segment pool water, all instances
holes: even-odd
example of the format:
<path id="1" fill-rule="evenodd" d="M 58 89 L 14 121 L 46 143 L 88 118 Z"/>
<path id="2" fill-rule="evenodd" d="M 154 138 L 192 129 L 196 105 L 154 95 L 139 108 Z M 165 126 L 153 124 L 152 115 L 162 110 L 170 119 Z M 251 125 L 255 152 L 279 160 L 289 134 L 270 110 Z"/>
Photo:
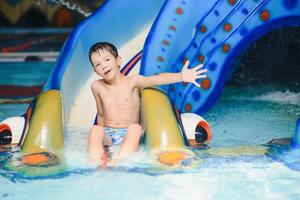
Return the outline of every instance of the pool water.
<path id="1" fill-rule="evenodd" d="M 40 85 L 44 84 L 51 70 L 55 63 L 53 62 L 9 62 L 11 63 L 0 62 L 0 85 L 8 85 L 29 86 Z"/>
<path id="2" fill-rule="evenodd" d="M 66 166 L 64 171 L 55 176 L 28 177 L 8 170 L 4 167 L 0 167 L 0 199 L 108 199 L 147 199 L 151 200 L 156 199 L 189 199 L 193 200 L 206 199 L 300 199 L 299 183 L 300 179 L 300 153 L 296 150 L 289 149 L 287 145 L 283 146 L 282 155 L 267 153 L 271 148 L 265 144 L 271 140 L 281 138 L 291 138 L 295 130 L 295 123 L 300 114 L 300 92 L 288 89 L 282 86 L 269 85 L 262 87 L 244 87 L 238 88 L 226 87 L 221 98 L 215 106 L 203 116 L 210 124 L 213 132 L 213 138 L 207 150 L 195 150 L 197 164 L 189 167 L 168 168 L 159 166 L 156 161 L 154 156 L 142 148 L 115 167 L 104 171 L 95 167 L 86 164 L 87 156 L 87 138 L 88 126 L 65 127 L 65 148 L 64 152 Z M 10 116 L 22 114 L 26 108 L 26 104 L 0 104 L 0 120 Z M 0 153 L 0 164 L 4 165 L 5 155 L 7 159 L 7 154 Z M 9 159 L 13 159 L 13 154 Z M 292 161 L 293 165 L 289 165 Z"/>

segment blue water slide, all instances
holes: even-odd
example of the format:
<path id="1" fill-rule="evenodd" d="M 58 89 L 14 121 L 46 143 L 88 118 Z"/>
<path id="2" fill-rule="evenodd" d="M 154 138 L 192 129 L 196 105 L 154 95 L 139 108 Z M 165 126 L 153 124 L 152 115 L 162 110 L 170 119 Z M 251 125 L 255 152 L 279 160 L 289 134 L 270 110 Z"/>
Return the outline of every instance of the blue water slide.
<path id="1" fill-rule="evenodd" d="M 168 93 L 176 107 L 182 112 L 192 112 L 200 114 L 209 110 L 220 97 L 224 85 L 229 76 L 234 70 L 232 64 L 235 58 L 243 52 L 248 46 L 267 33 L 282 27 L 295 26 L 300 26 L 300 1 L 296 0 L 195 0 L 167 0 L 146 0 L 142 1 L 134 0 L 119 1 L 115 0 L 110 0 L 78 26 L 74 30 L 65 43 L 53 72 L 43 90 L 56 89 L 61 90 L 63 96 L 65 116 L 67 120 L 72 116 L 78 116 L 78 113 L 82 113 L 82 118 L 86 118 L 87 108 L 90 104 L 94 110 L 93 99 L 89 88 L 82 87 L 89 81 L 93 71 L 88 60 L 88 51 L 91 45 L 99 41 L 110 41 L 125 52 L 131 52 L 127 60 L 131 59 L 143 49 L 140 71 L 141 75 L 152 75 L 163 72 L 180 72 L 185 58 L 191 61 L 191 67 L 202 63 L 207 70 L 208 78 L 200 80 L 201 88 L 196 88 L 193 84 L 179 83 L 160 87 Z M 143 40 L 139 40 L 133 45 L 126 45 L 134 38 L 141 33 Z M 81 108 L 77 114 L 72 114 L 75 107 Z M 77 103 L 80 97 L 85 104 Z M 82 89 L 89 92 L 82 94 Z M 83 98 L 88 95 L 87 101 Z"/>
<path id="2" fill-rule="evenodd" d="M 163 72 L 174 72 L 181 71 L 184 59 L 189 59 L 192 67 L 203 62 L 205 68 L 208 69 L 207 78 L 200 81 L 201 89 L 197 88 L 192 84 L 181 83 L 162 87 L 168 93 L 178 109 L 182 112 L 194 112 L 200 114 L 210 109 L 221 95 L 224 84 L 232 70 L 234 59 L 240 54 L 252 43 L 270 31 L 283 27 L 300 25 L 300 1 L 296 0 L 210 0 L 206 1 L 200 0 L 183 0 L 179 1 L 171 0 L 165 3 L 148 36 L 144 49 L 140 73 L 144 75 L 151 75 Z"/>
<path id="3" fill-rule="evenodd" d="M 221 95 L 223 87 L 228 77 L 233 71 L 232 64 L 235 58 L 240 54 L 251 44 L 268 32 L 282 27 L 293 26 L 300 26 L 300 0 L 142 0 L 107 0 L 104 5 L 75 28 L 64 44 L 56 64 L 48 80 L 43 89 L 44 93 L 32 102 L 25 115 L 26 125 L 21 137 L 20 145 L 22 150 L 28 157 L 24 157 L 28 165 L 37 163 L 29 159 L 33 157 L 44 158 L 55 161 L 60 155 L 60 151 L 63 145 L 63 129 L 61 117 L 62 110 L 64 111 L 65 124 L 82 123 L 90 126 L 96 114 L 96 107 L 90 88 L 91 82 L 99 77 L 93 75 L 93 69 L 89 62 L 88 55 L 89 48 L 95 43 L 101 41 L 108 41 L 116 45 L 126 63 L 134 63 L 141 58 L 141 50 L 143 50 L 140 69 L 140 73 L 144 75 L 152 75 L 163 72 L 179 72 L 182 68 L 184 59 L 191 60 L 191 67 L 203 63 L 205 68 L 208 69 L 207 78 L 200 81 L 201 88 L 196 88 L 191 84 L 181 83 L 160 87 L 168 93 L 176 107 L 182 112 L 192 112 L 200 114 L 210 109 Z M 298 119 L 295 134 L 291 142 L 291 147 L 296 148 L 295 155 L 299 158 L 300 136 L 300 119 Z M 28 176 L 23 168 L 8 165 L 13 171 L 20 170 Z M 127 72 L 132 68 L 127 64 L 122 70 Z M 53 173 L 59 173 L 65 169 L 63 165 Z M 298 161 L 293 160 L 291 165 L 298 167 Z M 63 110 L 61 109 L 61 100 L 60 95 L 62 95 Z M 169 130 L 168 134 L 174 136 L 173 132 Z M 161 146 L 162 137 L 157 144 Z M 50 167 L 54 165 L 50 161 Z M 26 132 L 26 136 L 22 135 Z M 34 171 L 30 169 L 30 173 Z"/>
<path id="4" fill-rule="evenodd" d="M 88 55 L 89 48 L 95 43 L 101 41 L 108 41 L 114 44 L 117 48 L 121 49 L 123 47 L 128 49 L 122 50 L 126 52 L 131 52 L 128 59 L 125 58 L 125 62 L 142 50 L 146 36 L 138 41 L 126 48 L 126 44 L 138 35 L 146 31 L 145 30 L 150 28 L 165 0 L 128 0 L 124 1 L 114 0 L 108 0 L 99 9 L 77 26 L 72 32 L 65 43 L 58 58 L 56 65 L 43 89 L 45 91 L 52 89 L 57 89 L 61 91 L 63 98 L 65 122 L 71 117 L 73 110 L 79 108 L 78 112 L 83 114 L 86 108 L 95 103 L 92 97 L 84 101 L 85 106 L 80 106 L 79 99 L 82 98 L 81 90 L 86 90 L 89 96 L 91 92 L 89 85 L 86 89 L 83 87 L 93 73 L 93 69 L 89 62 Z M 95 116 L 95 107 L 91 106 L 94 110 L 91 115 Z M 84 115 L 82 118 L 86 118 Z"/>

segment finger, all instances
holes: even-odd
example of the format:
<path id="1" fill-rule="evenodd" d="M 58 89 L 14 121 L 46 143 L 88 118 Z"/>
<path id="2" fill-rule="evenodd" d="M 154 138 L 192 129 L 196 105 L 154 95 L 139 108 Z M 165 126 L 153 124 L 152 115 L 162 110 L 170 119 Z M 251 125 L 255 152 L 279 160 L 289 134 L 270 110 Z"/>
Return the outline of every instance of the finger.
<path id="1" fill-rule="evenodd" d="M 193 81 L 193 84 L 198 87 L 201 87 L 199 83 L 195 81 Z"/>
<path id="2" fill-rule="evenodd" d="M 197 71 L 198 70 L 204 66 L 205 65 L 201 64 L 197 66 L 192 69 L 193 71 Z"/>
<path id="3" fill-rule="evenodd" d="M 197 74 L 196 79 L 208 78 L 207 77 L 206 73 L 205 75 L 198 75 Z"/>
<path id="4" fill-rule="evenodd" d="M 186 60 L 184 64 L 183 69 L 187 69 L 190 63 L 189 60 Z"/>
<path id="5" fill-rule="evenodd" d="M 196 75 L 197 74 L 198 75 L 203 74 L 207 72 L 207 69 L 204 69 L 202 70 L 197 71 Z"/>

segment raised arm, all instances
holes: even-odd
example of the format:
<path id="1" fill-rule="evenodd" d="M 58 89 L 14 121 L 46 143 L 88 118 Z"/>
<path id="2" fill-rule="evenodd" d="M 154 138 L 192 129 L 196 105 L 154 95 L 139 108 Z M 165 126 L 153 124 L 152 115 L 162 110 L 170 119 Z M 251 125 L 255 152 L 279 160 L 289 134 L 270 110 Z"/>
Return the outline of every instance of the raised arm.
<path id="1" fill-rule="evenodd" d="M 94 81 L 91 86 L 91 89 L 96 102 L 97 112 L 97 123 L 98 125 L 103 127 L 104 125 L 103 109 L 103 105 L 100 97 L 98 93 L 99 91 L 99 87 L 101 87 L 97 81 Z"/>
<path id="2" fill-rule="evenodd" d="M 189 61 L 186 61 L 184 66 L 181 72 L 177 73 L 163 73 L 156 75 L 147 77 L 140 75 L 134 77 L 134 82 L 135 86 L 141 88 L 154 86 L 159 85 L 170 84 L 180 82 L 190 82 L 194 84 L 198 87 L 200 87 L 200 84 L 196 82 L 197 79 L 202 78 L 206 78 L 206 76 L 204 73 L 208 72 L 207 71 L 206 69 L 200 70 L 199 69 L 204 66 L 202 64 L 197 66 L 192 69 L 188 69 L 189 63 Z"/>

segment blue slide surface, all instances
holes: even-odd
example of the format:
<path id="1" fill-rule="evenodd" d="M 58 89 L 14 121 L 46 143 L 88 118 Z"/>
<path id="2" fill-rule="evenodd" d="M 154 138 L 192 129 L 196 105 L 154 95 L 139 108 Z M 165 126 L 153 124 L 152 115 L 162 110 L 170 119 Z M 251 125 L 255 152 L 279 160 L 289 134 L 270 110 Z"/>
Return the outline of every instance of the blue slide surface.
<path id="1" fill-rule="evenodd" d="M 205 1 L 201 0 L 187 1 L 189 0 L 177 1 L 170 1 L 166 2 L 147 39 L 143 54 L 142 61 L 141 74 L 146 75 L 151 75 L 167 71 L 172 72 L 181 71 L 184 59 L 191 60 L 191 67 L 203 63 L 208 71 L 208 78 L 200 81 L 202 88 L 200 89 L 191 84 L 178 84 L 161 87 L 167 91 L 178 109 L 184 112 L 202 113 L 208 111 L 214 104 L 220 96 L 225 82 L 231 70 L 232 64 L 235 58 L 240 54 L 252 43 L 270 31 L 283 27 L 300 25 L 300 1 L 296 0 L 211 0 Z"/>
<path id="2" fill-rule="evenodd" d="M 296 0 L 195 0 L 167 0 L 146 0 L 142 1 L 134 0 L 119 1 L 115 0 L 109 0 L 98 10 L 75 29 L 65 44 L 62 50 L 55 69 L 43 90 L 53 89 L 65 89 L 69 87 L 80 88 L 92 71 L 89 67 L 88 52 L 91 45 L 98 41 L 109 41 L 120 47 L 137 34 L 147 24 L 151 23 L 151 28 L 139 50 L 143 50 L 140 69 L 140 75 L 152 75 L 163 72 L 180 72 L 185 59 L 191 60 L 191 67 L 203 63 L 204 68 L 208 69 L 207 78 L 200 81 L 201 89 L 197 88 L 191 84 L 180 83 L 161 87 L 168 93 L 176 107 L 182 112 L 192 112 L 200 114 L 209 110 L 221 95 L 223 87 L 228 76 L 232 70 L 232 64 L 235 58 L 240 54 L 252 43 L 270 31 L 283 27 L 300 25 L 300 1 Z M 66 94 L 65 104 L 74 105 L 74 92 Z M 134 55 L 139 52 L 135 51 Z"/>

